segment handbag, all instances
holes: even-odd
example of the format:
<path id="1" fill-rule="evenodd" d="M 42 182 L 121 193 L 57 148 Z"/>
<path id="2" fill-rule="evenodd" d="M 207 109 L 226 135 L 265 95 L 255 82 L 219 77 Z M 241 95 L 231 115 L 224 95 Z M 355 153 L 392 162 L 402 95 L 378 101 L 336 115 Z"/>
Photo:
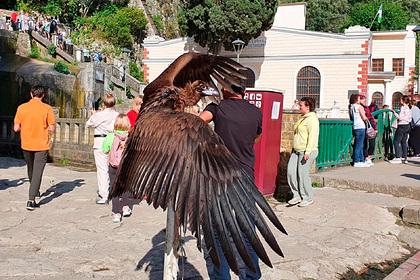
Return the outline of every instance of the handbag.
<path id="1" fill-rule="evenodd" d="M 372 126 L 369 120 L 367 122 L 367 133 L 366 131 L 368 139 L 372 139 L 376 138 L 377 132 Z"/>

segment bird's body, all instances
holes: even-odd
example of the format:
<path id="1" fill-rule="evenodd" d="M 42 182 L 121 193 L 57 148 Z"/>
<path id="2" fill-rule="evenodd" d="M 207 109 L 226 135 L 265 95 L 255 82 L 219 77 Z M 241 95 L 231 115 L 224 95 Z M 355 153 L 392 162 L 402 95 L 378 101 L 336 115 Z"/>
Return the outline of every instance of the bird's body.
<path id="1" fill-rule="evenodd" d="M 206 247 L 215 265 L 219 266 L 220 260 L 215 248 L 215 234 L 218 235 L 223 252 L 232 270 L 238 274 L 238 268 L 233 246 L 238 251 L 240 256 L 248 267 L 255 272 L 255 267 L 244 245 L 244 238 L 248 239 L 260 259 L 270 266 L 270 261 L 256 232 L 258 230 L 273 250 L 282 255 L 276 240 L 258 209 L 257 204 L 267 217 L 279 230 L 286 233 L 273 211 L 257 189 L 252 179 L 246 174 L 215 132 L 200 117 L 184 112 L 185 107 L 195 105 L 203 95 L 207 94 L 210 86 L 214 86 L 213 78 L 224 86 L 239 85 L 241 65 L 229 59 L 217 56 L 189 53 L 181 56 L 172 64 L 154 81 L 146 89 L 140 117 L 129 137 L 116 180 L 111 192 L 111 197 L 118 196 L 127 191 L 139 199 L 146 197 L 147 203 L 165 210 L 172 205 L 175 212 L 175 230 L 189 228 L 197 240 L 199 249 L 203 246 L 200 236 L 204 237 Z M 174 247 L 179 240 L 175 239 Z"/>

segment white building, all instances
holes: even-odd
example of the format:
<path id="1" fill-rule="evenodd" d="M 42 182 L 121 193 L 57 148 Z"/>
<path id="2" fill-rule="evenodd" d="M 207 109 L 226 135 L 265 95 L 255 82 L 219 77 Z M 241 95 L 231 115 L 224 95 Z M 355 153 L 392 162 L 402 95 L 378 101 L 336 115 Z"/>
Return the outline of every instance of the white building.
<path id="1" fill-rule="evenodd" d="M 285 94 L 284 103 L 284 108 L 290 108 L 295 99 L 305 96 L 311 96 L 317 100 L 320 114 L 326 116 L 331 109 L 338 106 L 343 111 L 347 109 L 349 95 L 353 93 L 359 93 L 367 95 L 369 101 L 373 99 L 380 104 L 392 105 L 393 96 L 398 97 L 402 94 L 412 94 L 414 86 L 415 50 L 415 34 L 411 31 L 415 26 L 407 26 L 406 31 L 380 32 L 370 32 L 368 28 L 357 26 L 348 28 L 343 34 L 307 31 L 305 27 L 306 3 L 301 3 L 280 5 L 276 14 L 272 28 L 253 40 L 245 47 L 240 56 L 240 63 L 249 68 L 248 75 L 251 79 L 248 87 L 276 88 L 284 90 Z M 192 51 L 206 53 L 207 50 L 194 43 L 191 38 L 182 38 L 166 41 L 158 37 L 154 37 L 144 40 L 144 69 L 145 79 L 150 81 L 154 79 L 174 60 L 182 53 Z M 236 58 L 234 52 L 222 51 L 220 55 Z"/>

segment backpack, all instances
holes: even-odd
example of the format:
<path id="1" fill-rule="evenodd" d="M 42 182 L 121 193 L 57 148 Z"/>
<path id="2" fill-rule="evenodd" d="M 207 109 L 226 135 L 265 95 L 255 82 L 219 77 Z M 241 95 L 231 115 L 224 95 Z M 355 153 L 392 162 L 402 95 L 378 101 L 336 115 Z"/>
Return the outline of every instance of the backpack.
<path id="1" fill-rule="evenodd" d="M 109 156 L 109 163 L 112 167 L 117 168 L 120 164 L 127 139 L 127 135 L 119 134 L 115 133 L 114 135 L 114 139 L 112 144 Z"/>

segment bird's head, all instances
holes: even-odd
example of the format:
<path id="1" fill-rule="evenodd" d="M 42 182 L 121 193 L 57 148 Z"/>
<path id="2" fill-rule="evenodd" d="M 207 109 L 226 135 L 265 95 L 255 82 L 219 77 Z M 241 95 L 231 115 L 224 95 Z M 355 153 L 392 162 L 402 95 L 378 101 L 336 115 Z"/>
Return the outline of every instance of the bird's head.
<path id="1" fill-rule="evenodd" d="M 201 97 L 210 96 L 217 96 L 219 95 L 218 91 L 210 86 L 209 84 L 202 81 L 196 81 L 191 85 L 195 92 L 197 94 Z"/>
<path id="2" fill-rule="evenodd" d="M 218 95 L 218 91 L 209 86 L 209 84 L 205 82 L 198 80 L 191 83 L 187 83 L 183 89 L 182 90 L 179 96 L 178 106 L 177 107 L 181 106 L 183 111 L 183 107 L 193 106 L 197 104 L 200 100 L 202 97 L 209 96 L 213 96 Z"/>

